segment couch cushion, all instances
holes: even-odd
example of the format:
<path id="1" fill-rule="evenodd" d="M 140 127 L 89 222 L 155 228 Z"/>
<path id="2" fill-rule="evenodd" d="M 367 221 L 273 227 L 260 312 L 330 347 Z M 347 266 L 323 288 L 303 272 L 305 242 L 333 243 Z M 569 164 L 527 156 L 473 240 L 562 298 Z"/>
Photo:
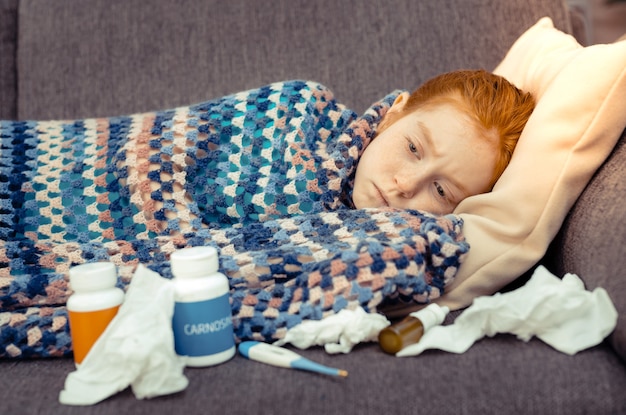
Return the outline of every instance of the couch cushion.
<path id="1" fill-rule="evenodd" d="M 17 82 L 16 73 L 17 17 L 18 0 L 0 0 L 0 119 L 12 119 L 16 117 L 17 113 Z"/>
<path id="2" fill-rule="evenodd" d="M 547 414 L 551 415 L 620 414 L 626 412 L 626 370 L 610 348 L 600 346 L 585 351 L 573 357 L 558 352 L 536 339 L 526 343 L 506 334 L 480 341 L 462 356 L 432 350 L 419 357 L 399 358 L 382 353 L 377 344 L 362 344 L 347 355 L 327 355 L 322 348 L 303 350 L 292 349 L 305 357 L 329 366 L 347 370 L 350 374 L 344 379 L 307 372 L 275 367 L 248 360 L 238 355 L 226 363 L 208 368 L 184 370 L 191 383 L 183 393 L 151 399 L 137 400 L 129 388 L 89 409 L 73 408 L 59 404 L 58 397 L 66 376 L 74 369 L 72 359 L 58 359 L 0 362 L 0 387 L 3 399 L 3 410 L 8 414 L 55 414 L 59 415 L 93 413 L 105 415 L 132 414 L 282 414 L 377 415 L 388 413 L 409 414 Z"/>
<path id="3" fill-rule="evenodd" d="M 536 97 L 537 105 L 522 134 L 509 165 L 491 192 L 465 199 L 454 211 L 465 219 L 464 232 L 471 247 L 470 253 L 441 301 L 453 308 L 468 306 L 476 296 L 491 294 L 521 275 L 541 259 L 572 206 L 594 173 L 609 155 L 626 124 L 626 41 L 608 45 L 596 45 L 584 48 L 571 37 L 554 28 L 549 18 L 544 18 L 522 35 L 495 71 Z"/>
<path id="4" fill-rule="evenodd" d="M 177 0 L 146 2 L 118 0 L 21 0 L 20 5 L 20 119 L 68 119 L 107 116 L 157 110 L 191 104 L 278 81 L 301 79 L 317 81 L 329 87 L 341 102 L 360 113 L 372 103 L 395 89 L 412 89 L 436 74 L 464 67 L 495 67 L 517 35 L 547 12 L 561 29 L 569 31 L 569 20 L 559 0 L 536 0 L 525 2 L 489 2 L 482 0 L 442 0 L 436 1 L 386 0 L 371 8 L 334 0 L 269 0 L 261 1 Z"/>

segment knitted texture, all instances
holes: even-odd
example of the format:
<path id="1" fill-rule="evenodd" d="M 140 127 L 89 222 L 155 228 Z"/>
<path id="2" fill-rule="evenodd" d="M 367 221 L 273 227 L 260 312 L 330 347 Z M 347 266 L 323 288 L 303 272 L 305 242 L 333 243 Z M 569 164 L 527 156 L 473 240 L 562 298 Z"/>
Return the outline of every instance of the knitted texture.
<path id="1" fill-rule="evenodd" d="M 212 245 L 220 252 L 220 271 L 229 276 L 234 327 L 237 339 L 275 340 L 304 319 L 319 319 L 345 308 L 360 306 L 373 313 L 384 300 L 398 298 L 425 303 L 439 296 L 452 278 L 469 248 L 462 235 L 462 221 L 454 215 L 434 216 L 423 212 L 388 209 L 350 209 L 349 195 L 358 157 L 374 136 L 376 126 L 397 94 L 390 94 L 360 116 L 339 104 L 325 87 L 311 82 L 290 81 L 236 94 L 197 105 L 165 111 L 113 118 L 39 122 L 0 122 L 0 357 L 21 358 L 70 355 L 72 350 L 65 302 L 71 294 L 67 273 L 71 266 L 91 261 L 112 261 L 118 266 L 120 287 L 127 287 L 139 262 L 170 279 L 169 254 L 187 246 Z"/>

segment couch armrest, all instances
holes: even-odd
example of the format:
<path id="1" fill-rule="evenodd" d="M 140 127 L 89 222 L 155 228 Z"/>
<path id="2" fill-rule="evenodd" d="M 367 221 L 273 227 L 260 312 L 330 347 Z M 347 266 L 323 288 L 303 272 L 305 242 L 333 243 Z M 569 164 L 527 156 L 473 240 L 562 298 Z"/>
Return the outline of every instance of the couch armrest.
<path id="1" fill-rule="evenodd" d="M 567 273 L 574 273 L 584 281 L 587 289 L 592 290 L 597 287 L 602 287 L 607 290 L 619 314 L 617 327 L 609 340 L 622 359 L 626 361 L 626 257 L 624 248 L 626 233 L 626 176 L 626 129 L 611 155 L 596 173 L 570 212 L 559 233 L 553 242 L 544 260 L 554 274 L 561 276 Z"/>

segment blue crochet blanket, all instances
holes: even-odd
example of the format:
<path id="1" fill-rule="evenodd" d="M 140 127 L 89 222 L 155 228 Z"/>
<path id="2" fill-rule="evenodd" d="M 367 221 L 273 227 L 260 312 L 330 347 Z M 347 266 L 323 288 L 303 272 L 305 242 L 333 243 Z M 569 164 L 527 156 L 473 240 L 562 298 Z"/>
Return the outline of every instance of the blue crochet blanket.
<path id="1" fill-rule="evenodd" d="M 65 302 L 72 291 L 68 283 L 68 270 L 74 265 L 95 261 L 112 261 L 118 266 L 120 287 L 126 288 L 139 262 L 170 279 L 169 254 L 187 246 L 212 245 L 220 252 L 220 270 L 229 277 L 234 328 L 237 339 L 275 340 L 304 319 L 319 319 L 343 309 L 360 306 L 372 312 L 389 299 L 426 302 L 441 295 L 470 247 L 463 239 L 461 218 L 390 209 L 351 209 L 350 192 L 358 158 L 375 134 L 376 126 L 397 95 L 393 92 L 359 116 L 338 102 L 327 88 L 312 82 L 293 81 L 278 83 L 199 104 L 165 111 L 110 118 L 63 121 L 0 121 L 0 358 L 66 356 L 72 352 Z"/>

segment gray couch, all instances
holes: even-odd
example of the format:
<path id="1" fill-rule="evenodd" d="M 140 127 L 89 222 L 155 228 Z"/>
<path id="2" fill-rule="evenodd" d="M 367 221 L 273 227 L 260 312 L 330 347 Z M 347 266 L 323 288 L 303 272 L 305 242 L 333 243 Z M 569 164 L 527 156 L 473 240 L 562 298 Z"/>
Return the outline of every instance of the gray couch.
<path id="1" fill-rule="evenodd" d="M 186 105 L 285 79 L 312 79 L 332 88 L 339 101 L 358 111 L 396 88 L 412 89 L 433 75 L 458 68 L 494 68 L 516 38 L 542 16 L 550 16 L 561 30 L 570 32 L 579 27 L 562 0 L 498 1 L 476 0 L 387 0 L 383 1 L 327 0 L 196 0 L 0 0 L 0 119 L 55 119 L 119 115 Z M 60 406 L 57 396 L 74 364 L 70 359 L 0 361 L 0 413 L 5 414 L 69 414 L 242 413 L 405 414 L 626 414 L 626 369 L 624 362 L 626 340 L 622 330 L 600 345 L 571 357 L 556 351 L 535 338 L 526 344 L 507 334 L 481 340 L 462 356 L 433 351 L 418 357 L 400 359 L 383 354 L 376 344 L 361 344 L 349 355 L 329 356 L 320 347 L 301 352 L 304 356 L 351 372 L 347 380 L 266 366 L 237 356 L 228 363 L 210 368 L 185 370 L 191 384 L 183 393 L 140 402 L 127 390 L 89 409 Z M 620 324 L 626 315 L 626 257 L 624 253 L 626 205 L 626 141 L 625 135 L 575 205 L 543 261 L 557 276 L 569 271 L 583 277 L 588 288 L 606 287 L 620 314 Z"/>

